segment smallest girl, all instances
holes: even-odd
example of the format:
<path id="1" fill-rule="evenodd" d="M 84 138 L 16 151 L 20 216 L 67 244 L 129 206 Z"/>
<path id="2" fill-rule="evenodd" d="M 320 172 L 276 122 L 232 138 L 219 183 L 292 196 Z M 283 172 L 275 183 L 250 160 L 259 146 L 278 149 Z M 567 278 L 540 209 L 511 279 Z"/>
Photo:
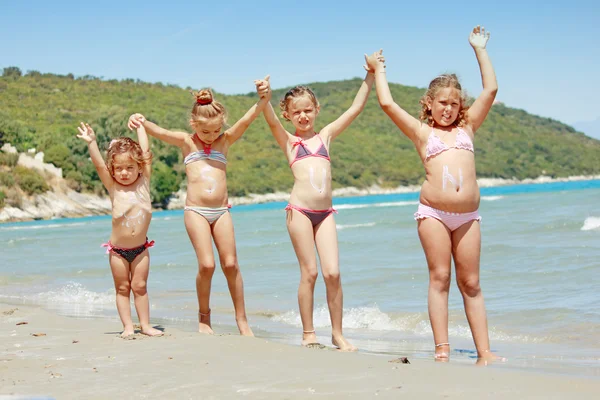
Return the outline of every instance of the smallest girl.
<path id="1" fill-rule="evenodd" d="M 130 292 L 133 291 L 135 306 L 141 327 L 141 333 L 150 336 L 161 336 L 163 332 L 151 326 L 149 320 L 149 303 L 146 285 L 149 272 L 149 254 L 147 248 L 154 246 L 154 241 L 149 242 L 147 236 L 151 218 L 150 181 L 152 156 L 150 152 L 147 134 L 143 127 L 137 128 L 138 143 L 128 137 L 119 137 L 110 142 L 105 163 L 98 147 L 95 133 L 89 124 L 82 122 L 78 129 L 79 133 L 77 137 L 87 142 L 91 159 L 103 184 L 109 193 L 112 206 L 112 230 L 109 242 L 103 245 L 107 250 L 116 292 L 116 306 L 124 328 L 121 337 L 131 336 L 134 332 L 130 306 Z"/>

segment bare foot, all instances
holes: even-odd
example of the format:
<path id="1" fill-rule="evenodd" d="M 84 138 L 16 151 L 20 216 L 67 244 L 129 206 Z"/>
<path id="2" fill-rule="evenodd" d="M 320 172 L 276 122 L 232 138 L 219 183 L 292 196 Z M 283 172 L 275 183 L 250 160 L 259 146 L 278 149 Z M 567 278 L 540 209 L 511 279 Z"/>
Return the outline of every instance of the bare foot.
<path id="1" fill-rule="evenodd" d="M 476 362 L 476 365 L 481 366 L 486 366 L 491 364 L 494 362 L 505 362 L 506 358 L 498 356 L 493 353 L 489 350 L 485 350 L 480 353 L 478 353 L 478 358 Z"/>
<path id="2" fill-rule="evenodd" d="M 120 336 L 123 338 L 133 335 L 135 334 L 133 326 L 129 326 L 131 327 L 124 327 L 124 329 Z"/>
<path id="3" fill-rule="evenodd" d="M 450 347 L 449 343 L 440 343 L 435 346 L 435 350 L 434 359 L 437 362 L 449 362 Z"/>
<path id="4" fill-rule="evenodd" d="M 332 341 L 333 345 L 337 347 L 339 351 L 346 352 L 354 352 L 358 350 L 356 347 L 351 344 L 341 335 L 332 335 Z"/>
<path id="5" fill-rule="evenodd" d="M 150 326 L 145 326 L 147 327 L 142 327 L 140 330 L 142 334 L 149 336 L 163 336 L 164 334 L 164 332 L 160 330 L 154 328 Z"/>
<path id="6" fill-rule="evenodd" d="M 311 345 L 318 345 L 316 334 L 314 330 L 310 331 L 304 331 L 303 334 L 303 339 L 302 337 L 301 345 L 305 347 L 309 347 Z"/>
<path id="7" fill-rule="evenodd" d="M 236 318 L 236 322 L 240 333 L 240 335 L 245 336 L 254 337 L 254 335 L 249 325 L 246 317 L 244 316 L 245 317 Z"/>
<path id="8" fill-rule="evenodd" d="M 203 313 L 199 312 L 199 333 L 210 334 L 214 334 L 214 331 L 212 330 L 210 316 L 211 310 L 209 309 L 208 313 Z"/>

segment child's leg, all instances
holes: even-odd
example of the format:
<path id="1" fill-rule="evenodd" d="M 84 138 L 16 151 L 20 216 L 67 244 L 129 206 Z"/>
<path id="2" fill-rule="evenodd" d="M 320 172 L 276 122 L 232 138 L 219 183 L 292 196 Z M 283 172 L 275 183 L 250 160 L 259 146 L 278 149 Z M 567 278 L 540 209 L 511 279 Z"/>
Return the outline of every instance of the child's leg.
<path id="1" fill-rule="evenodd" d="M 298 259 L 301 272 L 301 276 L 298 291 L 298 300 L 303 329 L 303 336 L 302 345 L 305 346 L 317 342 L 313 321 L 314 293 L 314 289 L 318 273 L 316 262 L 316 257 L 313 226 L 310 220 L 304 215 L 296 210 L 287 210 L 287 226 L 291 241 Z"/>
<path id="2" fill-rule="evenodd" d="M 327 299 L 330 315 L 332 327 L 332 343 L 343 351 L 357 351 L 356 347 L 352 346 L 343 336 L 342 328 L 343 310 L 343 294 L 340 273 L 337 233 L 334 216 L 331 213 L 324 221 L 317 226 L 315 234 L 315 241 L 321 265 L 324 280 L 326 285 Z"/>
<path id="3" fill-rule="evenodd" d="M 212 225 L 213 236 L 219 255 L 221 267 L 226 278 L 231 297 L 233 302 L 236 318 L 236 322 L 241 335 L 246 336 L 254 336 L 252 331 L 248 324 L 245 306 L 243 281 L 237 258 L 234 229 L 231 214 L 227 211 Z"/>
<path id="4" fill-rule="evenodd" d="M 418 221 L 418 233 L 427 261 L 429 272 L 428 310 L 434 338 L 436 359 L 447 359 L 449 355 L 448 334 L 448 299 L 451 276 L 451 233 L 442 222 L 434 218 L 427 218 Z"/>
<path id="5" fill-rule="evenodd" d="M 130 283 L 130 267 L 128 262 L 119 256 L 111 252 L 109 255 L 109 261 L 116 291 L 116 304 L 119 315 L 123 325 L 123 331 L 121 335 L 123 337 L 134 334 L 133 322 L 131 318 L 130 299 L 131 284 Z"/>
<path id="6" fill-rule="evenodd" d="M 480 225 L 478 221 L 471 221 L 461 226 L 452 233 L 453 253 L 455 262 L 458 287 L 462 295 L 466 314 L 472 333 L 479 358 L 497 358 L 490 351 L 487 320 L 484 299 L 481 291 L 479 278 L 480 274 L 480 260 L 481 240 Z"/>
<path id="7" fill-rule="evenodd" d="M 134 302 L 141 327 L 141 333 L 151 336 L 158 336 L 163 334 L 163 332 L 151 326 L 149 320 L 149 300 L 147 292 L 147 281 L 149 273 L 149 253 L 147 249 L 136 257 L 131 264 L 131 286 L 134 296 Z"/>
<path id="8" fill-rule="evenodd" d="M 210 319 L 210 303 L 209 305 L 212 278 L 215 268 L 215 262 L 212 249 L 211 230 L 210 226 L 205 218 L 192 211 L 184 211 L 184 220 L 186 229 L 197 257 L 199 269 L 196 278 L 196 285 L 199 308 L 199 332 L 213 334 Z"/>

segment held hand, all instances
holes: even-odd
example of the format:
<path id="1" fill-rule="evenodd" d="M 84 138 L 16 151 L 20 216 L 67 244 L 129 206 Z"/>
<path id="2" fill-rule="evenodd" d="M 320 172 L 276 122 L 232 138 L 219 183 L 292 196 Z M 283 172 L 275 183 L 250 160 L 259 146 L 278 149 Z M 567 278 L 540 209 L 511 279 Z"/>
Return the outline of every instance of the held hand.
<path id="1" fill-rule="evenodd" d="M 257 92 L 260 98 L 265 98 L 266 96 L 267 100 L 271 99 L 270 81 L 270 75 L 267 75 L 264 79 L 256 80 L 253 82 L 255 83 Z"/>
<path id="2" fill-rule="evenodd" d="M 488 41 L 490 37 L 490 31 L 486 32 L 484 27 L 480 27 L 478 24 L 473 30 L 470 34 L 469 38 L 469 42 L 474 49 L 485 49 Z"/>
<path id="3" fill-rule="evenodd" d="M 95 141 L 96 137 L 95 133 L 89 124 L 81 122 L 80 124 L 77 128 L 80 134 L 77 135 L 77 137 L 82 139 L 87 143 L 89 144 Z"/>
<path id="4" fill-rule="evenodd" d="M 384 71 L 386 67 L 385 64 L 385 59 L 382 53 L 383 51 L 381 48 L 379 51 L 374 53 L 370 55 L 365 54 L 365 60 L 366 64 L 363 66 L 367 72 L 372 73 L 379 71 Z"/>
<path id="5" fill-rule="evenodd" d="M 136 113 L 131 115 L 128 121 L 127 127 L 131 130 L 133 130 L 139 128 L 144 121 L 146 120 L 144 116 L 142 114 Z"/>

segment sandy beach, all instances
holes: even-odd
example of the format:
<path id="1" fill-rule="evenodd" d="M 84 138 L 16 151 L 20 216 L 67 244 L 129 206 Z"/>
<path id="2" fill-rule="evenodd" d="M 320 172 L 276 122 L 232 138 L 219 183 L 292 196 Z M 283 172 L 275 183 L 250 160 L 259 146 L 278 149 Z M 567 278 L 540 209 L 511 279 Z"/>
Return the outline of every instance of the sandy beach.
<path id="1" fill-rule="evenodd" d="M 0 304 L 0 335 L 2 339 L 0 359 L 0 399 L 50 398 L 61 399 L 155 398 L 176 399 L 223 399 L 238 398 L 267 399 L 302 399 L 306 398 L 341 399 L 397 398 L 422 399 L 595 399 L 600 391 L 600 380 L 516 370 L 511 370 L 506 364 L 483 367 L 410 359 L 410 364 L 399 363 L 398 357 L 340 353 L 329 348 L 324 350 L 312 349 L 272 342 L 263 338 L 247 338 L 234 335 L 208 336 L 164 326 L 165 336 L 151 338 L 138 334 L 126 340 L 118 337 L 119 321 L 111 319 L 82 319 L 59 316 L 37 307 Z"/>

